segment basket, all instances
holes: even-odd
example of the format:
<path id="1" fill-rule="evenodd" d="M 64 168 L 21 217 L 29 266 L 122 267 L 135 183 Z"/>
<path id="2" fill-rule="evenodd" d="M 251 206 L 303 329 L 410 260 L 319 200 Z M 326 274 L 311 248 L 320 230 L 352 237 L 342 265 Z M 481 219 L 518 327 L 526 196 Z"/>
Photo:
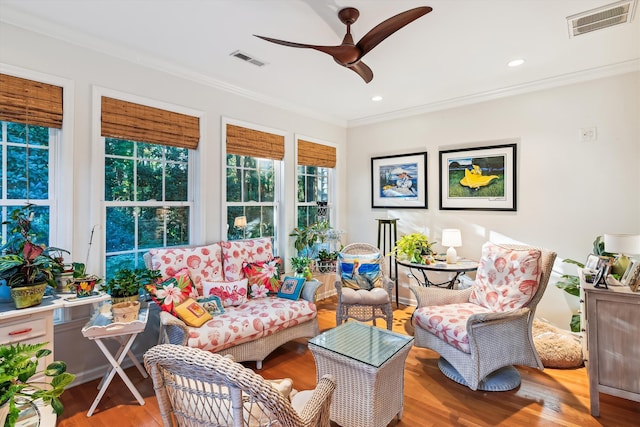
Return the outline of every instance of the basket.
<path id="1" fill-rule="evenodd" d="M 140 308 L 140 304 L 138 300 L 134 302 L 125 302 L 114 304 L 112 307 L 113 318 L 113 322 L 118 323 L 128 323 L 134 321 L 138 319 L 138 315 Z"/>

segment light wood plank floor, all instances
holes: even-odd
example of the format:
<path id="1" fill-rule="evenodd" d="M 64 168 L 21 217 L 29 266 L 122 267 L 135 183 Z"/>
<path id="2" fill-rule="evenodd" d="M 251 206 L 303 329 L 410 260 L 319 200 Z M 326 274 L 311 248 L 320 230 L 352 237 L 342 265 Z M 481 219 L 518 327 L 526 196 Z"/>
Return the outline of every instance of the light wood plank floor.
<path id="1" fill-rule="evenodd" d="M 590 415 L 588 381 L 585 368 L 565 370 L 550 369 L 540 370 L 518 367 L 523 379 L 519 388 L 506 392 L 474 392 L 444 377 L 437 368 L 438 354 L 426 349 L 412 348 L 406 361 L 405 374 L 405 406 L 402 421 L 394 420 L 389 426 L 421 427 L 434 426 L 595 426 L 636 427 L 640 425 L 640 403 L 601 394 L 601 417 L 595 418 Z M 88 418 L 86 413 L 97 393 L 98 380 L 68 389 L 62 397 L 65 410 L 58 422 L 59 427 L 107 426 L 112 427 L 153 427 L 162 425 L 151 381 L 145 380 L 133 366 L 127 373 L 145 398 L 145 405 L 140 407 L 117 374 L 93 416 Z M 291 377 L 297 390 L 313 388 L 315 383 L 315 366 L 313 358 L 306 345 L 306 340 L 297 340 L 284 345 L 267 358 L 260 373 L 266 378 Z M 318 303 L 320 329 L 324 330 L 335 326 L 335 299 L 328 299 Z M 404 333 L 412 329 L 406 325 L 414 308 L 402 306 L 394 312 L 394 331 Z M 246 363 L 250 368 L 255 368 L 254 363 Z"/>

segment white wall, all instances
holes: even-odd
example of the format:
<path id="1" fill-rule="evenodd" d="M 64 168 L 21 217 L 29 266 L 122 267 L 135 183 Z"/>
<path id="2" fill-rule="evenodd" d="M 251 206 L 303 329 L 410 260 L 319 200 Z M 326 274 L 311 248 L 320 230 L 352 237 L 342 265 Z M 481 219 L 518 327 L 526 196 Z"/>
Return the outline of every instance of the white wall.
<path id="1" fill-rule="evenodd" d="M 606 233 L 640 233 L 640 72 L 619 76 L 491 101 L 484 103 L 349 129 L 347 154 L 349 159 L 347 198 L 349 241 L 377 242 L 377 219 L 389 215 L 399 218 L 398 235 L 425 230 L 431 239 L 439 241 L 442 228 L 462 229 L 463 247 L 458 249 L 459 255 L 478 260 L 482 243 L 488 240 L 497 242 L 511 240 L 556 250 L 559 259 L 569 258 L 584 261 L 591 250 L 594 237 Z M 439 151 L 519 137 L 518 158 L 517 212 L 461 211 L 439 210 Z M 370 191 L 370 157 L 428 151 L 428 210 L 384 210 L 371 208 Z M 539 308 L 538 315 L 546 318 L 567 329 L 572 309 L 577 309 L 575 298 L 569 298 L 551 283 Z M 597 142 L 579 141 L 580 128 L 597 126 Z M 575 275 L 574 267 L 556 261 L 556 268 Z M 401 298 L 412 298 L 408 289 L 401 289 Z M 407 278 L 400 272 L 401 283 L 406 284 Z"/>

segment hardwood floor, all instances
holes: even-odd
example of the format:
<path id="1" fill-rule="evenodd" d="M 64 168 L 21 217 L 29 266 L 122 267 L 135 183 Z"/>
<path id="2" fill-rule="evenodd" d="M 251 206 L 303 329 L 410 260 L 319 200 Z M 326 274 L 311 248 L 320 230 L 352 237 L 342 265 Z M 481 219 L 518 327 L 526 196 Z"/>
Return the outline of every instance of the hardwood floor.
<path id="1" fill-rule="evenodd" d="M 634 427 L 640 425 L 640 403 L 601 394 L 601 417 L 595 418 L 590 415 L 588 381 L 585 368 L 565 370 L 551 369 L 540 370 L 518 367 L 522 380 L 520 387 L 509 392 L 475 392 L 446 378 L 437 367 L 438 354 L 426 349 L 412 348 L 405 364 L 405 405 L 402 421 L 394 420 L 389 426 L 417 427 L 438 426 L 599 426 Z M 142 377 L 136 368 L 132 367 L 126 371 L 145 399 L 145 406 L 139 405 L 117 375 L 108 389 L 92 417 L 85 416 L 97 393 L 97 380 L 74 387 L 66 391 L 62 398 L 65 409 L 57 425 L 63 427 L 107 426 L 112 427 L 149 427 L 162 425 L 151 381 Z M 306 340 L 297 340 L 284 345 L 267 358 L 260 373 L 266 378 L 291 377 L 297 390 L 313 388 L 316 380 L 314 360 L 306 345 Z M 335 299 L 327 299 L 318 303 L 320 329 L 324 330 L 335 326 Z M 394 312 L 394 331 L 404 333 L 412 328 L 406 326 L 414 307 L 401 307 Z M 246 363 L 248 367 L 255 368 L 254 363 Z"/>

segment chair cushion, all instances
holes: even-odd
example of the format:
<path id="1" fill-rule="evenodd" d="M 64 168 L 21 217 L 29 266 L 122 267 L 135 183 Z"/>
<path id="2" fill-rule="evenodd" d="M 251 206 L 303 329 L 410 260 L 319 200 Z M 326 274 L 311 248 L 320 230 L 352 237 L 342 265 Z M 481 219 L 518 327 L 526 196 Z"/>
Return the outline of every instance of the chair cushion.
<path id="1" fill-rule="evenodd" d="M 415 325 L 435 335 L 439 338 L 451 345 L 466 353 L 470 353 L 469 341 L 466 326 L 467 320 L 472 314 L 479 313 L 487 313 L 491 311 L 484 307 L 471 303 L 460 303 L 437 306 L 427 306 L 416 309 L 413 316 L 413 321 Z"/>
<path id="2" fill-rule="evenodd" d="M 503 312 L 518 309 L 527 305 L 537 290 L 541 273 L 540 261 L 542 251 L 535 249 L 520 250 L 507 248 L 488 242 L 483 245 L 481 257 L 469 301 L 487 308 L 492 311 Z"/>
<path id="3" fill-rule="evenodd" d="M 346 304 L 376 305 L 384 304 L 389 302 L 389 295 L 383 288 L 374 288 L 370 290 L 358 289 L 352 289 L 345 286 L 342 290 L 342 294 L 341 301 Z"/>
<path id="4" fill-rule="evenodd" d="M 363 289 L 368 290 L 375 287 L 381 287 L 380 258 L 380 253 L 362 254 L 350 254 L 338 253 L 338 261 L 340 264 L 341 278 L 343 286 L 352 289 Z"/>
<path id="5" fill-rule="evenodd" d="M 249 263 L 269 261 L 273 259 L 273 252 L 271 238 L 261 238 L 255 239 L 232 241 L 224 241 L 220 242 L 222 249 L 222 256 L 224 268 L 224 280 L 229 281 L 233 281 L 241 279 L 245 277 L 242 267 L 245 262 Z"/>

